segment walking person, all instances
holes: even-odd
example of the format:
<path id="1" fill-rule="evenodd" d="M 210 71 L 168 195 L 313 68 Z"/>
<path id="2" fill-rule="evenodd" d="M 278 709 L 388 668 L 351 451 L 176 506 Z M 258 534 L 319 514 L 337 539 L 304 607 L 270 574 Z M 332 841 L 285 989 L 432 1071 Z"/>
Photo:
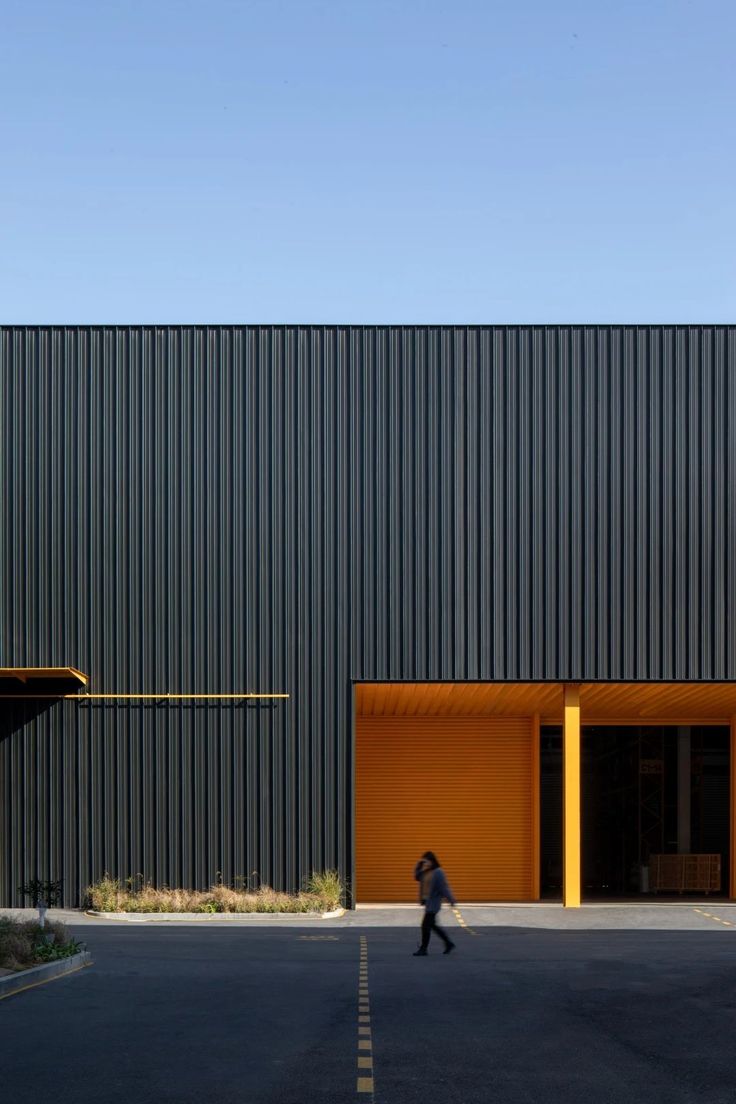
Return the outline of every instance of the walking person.
<path id="1" fill-rule="evenodd" d="M 431 935 L 433 930 L 445 944 L 444 954 L 448 954 L 454 949 L 455 945 L 437 924 L 436 919 L 444 898 L 454 907 L 456 902 L 438 859 L 432 851 L 426 851 L 415 866 L 414 876 L 420 885 L 420 903 L 426 908 L 421 926 L 421 945 L 413 956 L 426 956 Z"/>

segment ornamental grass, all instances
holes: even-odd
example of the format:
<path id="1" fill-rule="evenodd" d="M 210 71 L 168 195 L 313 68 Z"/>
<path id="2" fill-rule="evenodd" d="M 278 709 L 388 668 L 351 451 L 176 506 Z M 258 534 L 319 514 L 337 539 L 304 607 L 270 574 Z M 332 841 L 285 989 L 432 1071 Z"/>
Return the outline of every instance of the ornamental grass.
<path id="1" fill-rule="evenodd" d="M 163 913 L 308 913 L 332 911 L 340 906 L 345 891 L 336 871 L 314 872 L 308 880 L 305 891 L 295 894 L 280 892 L 267 886 L 251 889 L 218 883 L 205 890 L 195 890 L 157 886 L 140 880 L 129 879 L 124 883 L 108 874 L 87 888 L 87 905 L 93 909 L 102 912 Z"/>

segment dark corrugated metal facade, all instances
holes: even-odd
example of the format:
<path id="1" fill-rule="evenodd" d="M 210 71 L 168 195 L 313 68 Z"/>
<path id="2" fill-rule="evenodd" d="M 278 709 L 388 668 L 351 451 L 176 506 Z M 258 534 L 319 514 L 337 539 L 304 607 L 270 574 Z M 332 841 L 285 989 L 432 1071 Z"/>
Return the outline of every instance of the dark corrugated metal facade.
<path id="1" fill-rule="evenodd" d="M 2 524 L 0 528 L 0 666 L 73 665 L 89 673 L 96 692 L 286 692 L 291 698 L 274 709 L 218 704 L 0 703 L 0 904 L 20 904 L 14 887 L 33 874 L 64 877 L 68 904 L 102 871 L 199 886 L 241 874 L 292 889 L 310 869 L 336 865 L 349 880 L 352 861 L 352 679 L 735 679 L 736 668 L 736 327 L 273 327 L 4 328 L 0 332 Z"/>

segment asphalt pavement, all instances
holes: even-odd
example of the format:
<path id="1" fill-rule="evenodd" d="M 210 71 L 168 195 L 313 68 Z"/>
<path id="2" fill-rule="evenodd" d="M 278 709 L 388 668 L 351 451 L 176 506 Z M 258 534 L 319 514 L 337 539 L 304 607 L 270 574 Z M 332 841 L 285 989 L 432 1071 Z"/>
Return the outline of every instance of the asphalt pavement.
<path id="1" fill-rule="evenodd" d="M 413 958 L 418 910 L 362 910 L 335 921 L 249 922 L 232 926 L 81 923 L 74 930 L 95 956 L 92 968 L 0 1002 L 0 1094 L 3 1100 L 63 1104 L 165 1104 L 294 1104 L 365 1100 L 382 1104 L 495 1102 L 561 1104 L 645 1101 L 731 1103 L 734 1093 L 733 1034 L 736 1016 L 736 907 L 708 903 L 691 907 L 588 908 L 572 913 L 554 907 L 465 909 L 466 930 L 442 910 L 458 950 L 445 957 L 435 945 L 427 958 Z"/>

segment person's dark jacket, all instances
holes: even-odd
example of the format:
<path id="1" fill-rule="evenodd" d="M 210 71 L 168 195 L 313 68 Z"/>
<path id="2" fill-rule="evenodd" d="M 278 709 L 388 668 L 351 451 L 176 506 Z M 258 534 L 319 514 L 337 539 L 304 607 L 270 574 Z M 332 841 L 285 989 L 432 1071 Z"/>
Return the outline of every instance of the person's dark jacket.
<path id="1" fill-rule="evenodd" d="M 415 865 L 414 877 L 420 884 L 420 903 L 424 905 L 427 912 L 440 912 L 443 898 L 447 900 L 451 906 L 456 906 L 456 900 L 447 881 L 444 871 L 439 867 L 430 872 L 430 877 L 428 883 L 424 882 L 425 873 L 421 868 L 422 864 L 421 860 Z"/>

